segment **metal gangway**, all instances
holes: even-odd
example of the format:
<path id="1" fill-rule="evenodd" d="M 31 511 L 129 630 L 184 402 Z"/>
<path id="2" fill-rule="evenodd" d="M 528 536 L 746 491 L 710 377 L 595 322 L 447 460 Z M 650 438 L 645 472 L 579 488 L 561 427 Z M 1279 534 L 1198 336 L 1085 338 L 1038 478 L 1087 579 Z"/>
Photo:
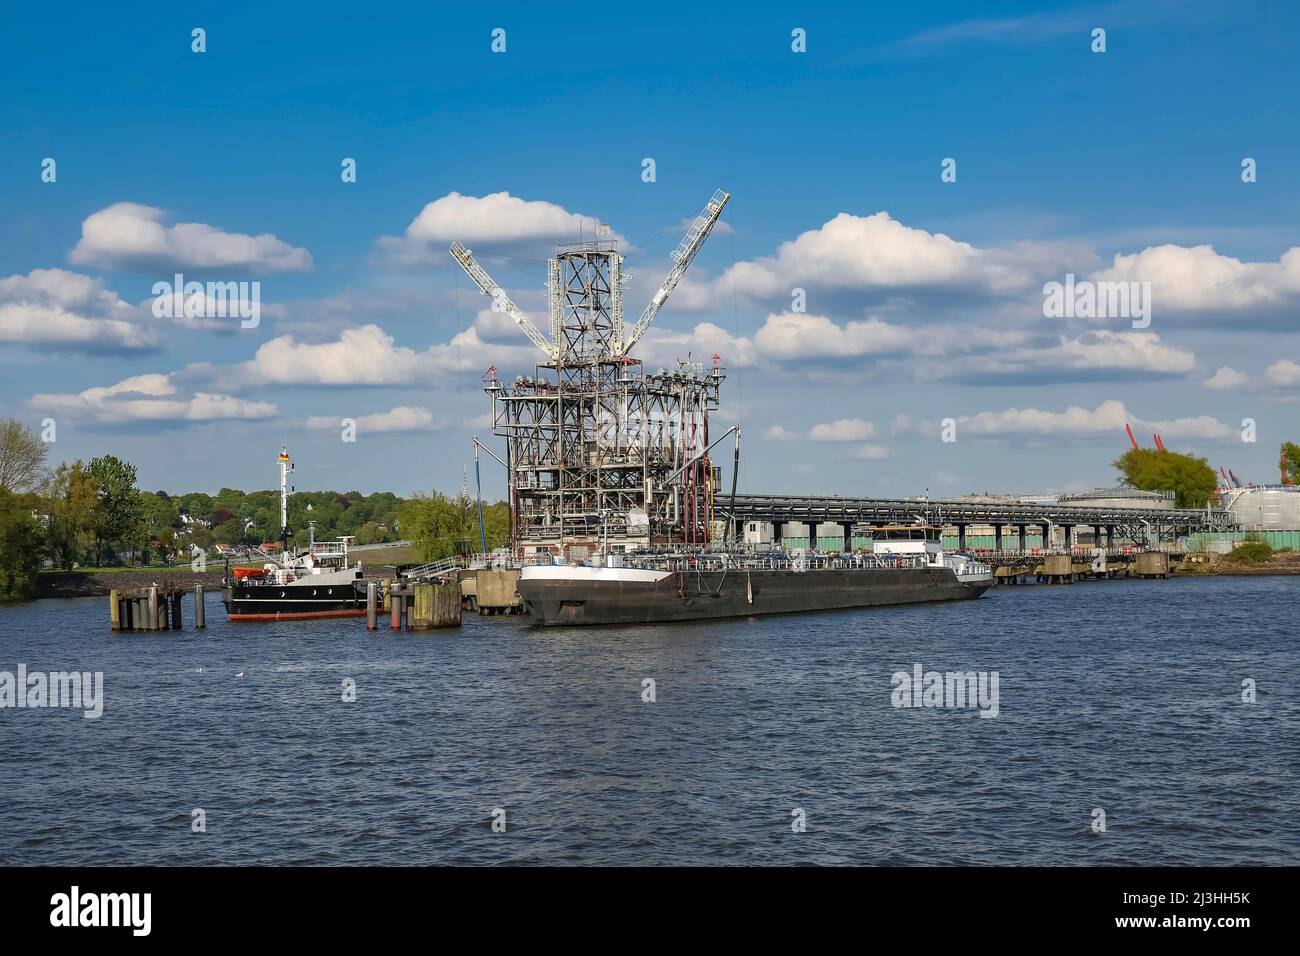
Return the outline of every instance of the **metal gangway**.
<path id="1" fill-rule="evenodd" d="M 491 568 L 505 568 L 511 566 L 511 556 L 508 549 L 502 548 L 491 552 L 452 556 L 403 570 L 399 575 L 408 582 L 440 578 L 454 571 Z"/>

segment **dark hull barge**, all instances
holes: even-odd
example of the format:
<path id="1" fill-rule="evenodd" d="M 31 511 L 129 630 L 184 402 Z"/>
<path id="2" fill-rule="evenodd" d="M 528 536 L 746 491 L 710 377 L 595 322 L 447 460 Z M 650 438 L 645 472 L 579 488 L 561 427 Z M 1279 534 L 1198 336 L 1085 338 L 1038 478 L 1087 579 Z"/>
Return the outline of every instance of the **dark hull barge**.
<path id="1" fill-rule="evenodd" d="M 975 599 L 994 584 L 988 567 L 973 561 L 935 565 L 910 559 L 798 561 L 775 567 L 693 567 L 689 561 L 676 568 L 554 566 L 542 565 L 523 568 L 516 587 L 533 621 L 543 625 L 588 625 L 653 623 Z"/>

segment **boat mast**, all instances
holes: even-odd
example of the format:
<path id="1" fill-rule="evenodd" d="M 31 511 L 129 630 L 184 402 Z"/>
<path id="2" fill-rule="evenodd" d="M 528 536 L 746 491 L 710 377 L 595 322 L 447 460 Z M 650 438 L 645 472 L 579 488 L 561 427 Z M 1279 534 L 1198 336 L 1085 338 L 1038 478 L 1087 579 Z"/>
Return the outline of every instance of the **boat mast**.
<path id="1" fill-rule="evenodd" d="M 281 560 L 286 569 L 289 565 L 287 546 L 287 540 L 289 535 L 288 520 L 288 476 L 292 470 L 291 460 L 287 453 L 287 447 L 283 447 L 279 457 L 280 475 L 280 512 L 281 534 Z"/>

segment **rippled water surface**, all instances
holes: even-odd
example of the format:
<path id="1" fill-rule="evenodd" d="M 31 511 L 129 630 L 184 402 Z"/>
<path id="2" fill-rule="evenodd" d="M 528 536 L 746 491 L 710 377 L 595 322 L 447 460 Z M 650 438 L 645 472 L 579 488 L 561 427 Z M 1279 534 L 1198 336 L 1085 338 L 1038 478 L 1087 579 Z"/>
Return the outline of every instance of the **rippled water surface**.
<path id="1" fill-rule="evenodd" d="M 1181 864 L 1300 864 L 1300 696 L 1300 577 L 1097 583 L 999 588 L 977 602 L 636 628 L 537 629 L 520 619 L 466 617 L 461 631 L 370 636 L 361 620 L 232 625 L 210 594 L 207 631 L 181 633 L 110 635 L 105 599 L 53 600 L 0 608 L 0 670 L 87 670 L 105 673 L 105 711 L 98 721 L 69 710 L 0 710 L 0 864 L 689 864 Z M 999 672 L 999 717 L 982 719 L 975 710 L 903 709 L 891 706 L 891 675 L 920 663 L 925 669 Z M 190 832 L 194 808 L 206 810 L 207 833 Z M 505 808 L 507 833 L 491 831 L 492 809 Z M 1240 701 L 1245 678 L 1257 681 L 1257 703 Z M 1106 811 L 1107 832 L 1090 830 L 1095 807 Z M 790 830 L 795 808 L 806 812 L 807 832 Z M 341 700 L 346 678 L 357 681 L 356 703 Z M 655 680 L 656 702 L 642 702 L 644 678 Z"/>

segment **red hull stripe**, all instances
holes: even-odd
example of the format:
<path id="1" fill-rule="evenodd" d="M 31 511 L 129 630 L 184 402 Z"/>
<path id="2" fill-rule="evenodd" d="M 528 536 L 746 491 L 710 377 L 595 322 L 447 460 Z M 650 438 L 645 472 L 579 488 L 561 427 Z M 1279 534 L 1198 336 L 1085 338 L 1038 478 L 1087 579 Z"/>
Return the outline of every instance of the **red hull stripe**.
<path id="1" fill-rule="evenodd" d="M 227 616 L 232 621 L 288 620 L 301 619 L 340 617 L 358 617 L 363 616 L 368 612 L 364 608 L 358 609 L 289 613 L 284 612 L 255 614 L 241 613 L 231 613 Z"/>

